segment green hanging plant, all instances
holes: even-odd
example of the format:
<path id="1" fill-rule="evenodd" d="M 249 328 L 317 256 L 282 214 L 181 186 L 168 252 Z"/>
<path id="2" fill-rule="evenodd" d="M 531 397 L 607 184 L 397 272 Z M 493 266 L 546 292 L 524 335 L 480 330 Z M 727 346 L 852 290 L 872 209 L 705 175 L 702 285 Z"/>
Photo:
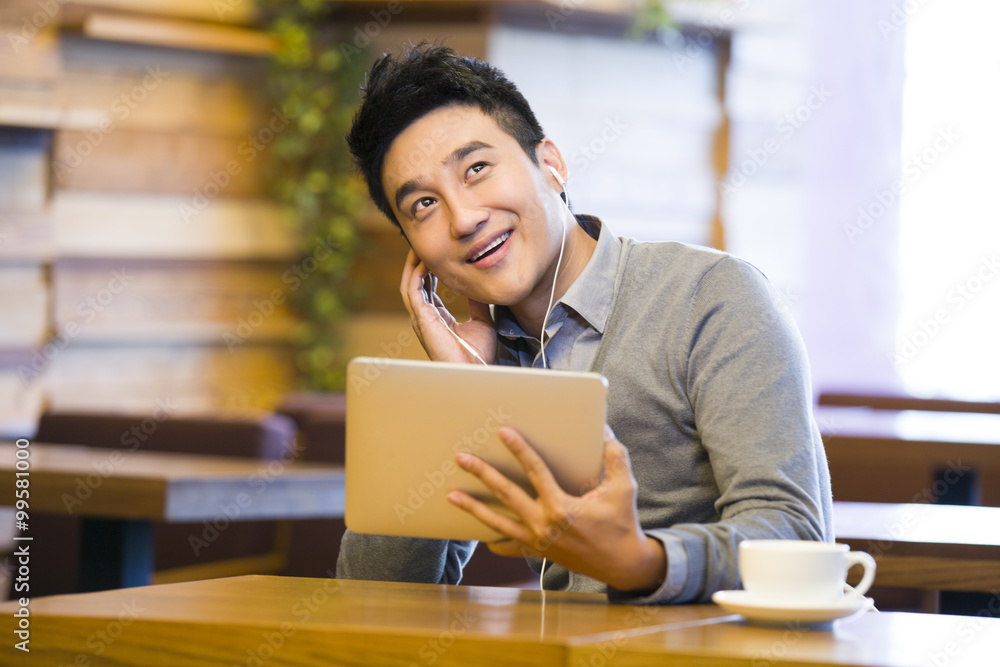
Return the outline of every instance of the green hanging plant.
<path id="1" fill-rule="evenodd" d="M 299 349 L 296 361 L 308 389 L 328 391 L 343 390 L 346 361 L 343 326 L 360 299 L 359 289 L 351 282 L 351 268 L 361 247 L 356 222 L 365 209 L 366 193 L 355 172 L 345 141 L 359 96 L 359 89 L 370 59 L 364 50 L 353 47 L 346 55 L 342 47 L 352 41 L 331 19 L 332 3 L 321 0 L 260 0 L 264 25 L 277 44 L 266 78 L 266 90 L 270 104 L 280 109 L 290 121 L 288 127 L 278 134 L 268 155 L 269 182 L 274 198 L 296 210 L 302 246 L 290 300 L 301 322 L 294 336 Z"/>
<path id="2" fill-rule="evenodd" d="M 628 31 L 628 36 L 632 39 L 643 39 L 651 33 L 663 28 L 676 29 L 677 25 L 664 0 L 645 0 L 636 15 Z"/>

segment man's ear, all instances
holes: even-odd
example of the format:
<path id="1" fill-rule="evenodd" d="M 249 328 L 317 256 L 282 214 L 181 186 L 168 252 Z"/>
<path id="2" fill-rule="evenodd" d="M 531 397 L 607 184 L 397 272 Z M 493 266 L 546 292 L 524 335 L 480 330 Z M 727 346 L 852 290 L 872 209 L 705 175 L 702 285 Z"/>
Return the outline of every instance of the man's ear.
<path id="1" fill-rule="evenodd" d="M 551 167 L 561 174 L 564 181 L 568 179 L 568 168 L 556 144 L 550 138 L 544 138 L 536 145 L 536 155 L 539 167 L 546 175 L 550 175 L 548 167 Z"/>

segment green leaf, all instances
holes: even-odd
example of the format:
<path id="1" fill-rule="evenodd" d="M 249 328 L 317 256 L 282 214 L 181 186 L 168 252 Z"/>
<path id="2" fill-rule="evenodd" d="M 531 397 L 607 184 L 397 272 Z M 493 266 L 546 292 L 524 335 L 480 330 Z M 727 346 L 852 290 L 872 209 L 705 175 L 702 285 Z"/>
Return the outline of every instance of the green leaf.
<path id="1" fill-rule="evenodd" d="M 343 325 L 359 302 L 360 289 L 352 283 L 352 266 L 363 250 L 356 222 L 366 209 L 366 189 L 356 176 L 344 142 L 359 100 L 357 92 L 371 58 L 369 52 L 345 60 L 339 51 L 341 42 L 352 39 L 347 29 L 332 24 L 329 18 L 331 3 L 326 0 L 260 0 L 262 9 L 268 13 L 268 32 L 275 37 L 279 47 L 271 61 L 264 87 L 269 103 L 282 109 L 295 121 L 278 136 L 266 156 L 271 192 L 276 199 L 294 207 L 304 258 L 331 255 L 317 262 L 298 288 L 290 293 L 290 303 L 300 321 L 293 331 L 293 342 L 300 347 L 295 359 L 307 388 L 329 390 L 343 388 L 345 360 Z M 331 239 L 335 250 L 318 253 L 320 240 Z"/>

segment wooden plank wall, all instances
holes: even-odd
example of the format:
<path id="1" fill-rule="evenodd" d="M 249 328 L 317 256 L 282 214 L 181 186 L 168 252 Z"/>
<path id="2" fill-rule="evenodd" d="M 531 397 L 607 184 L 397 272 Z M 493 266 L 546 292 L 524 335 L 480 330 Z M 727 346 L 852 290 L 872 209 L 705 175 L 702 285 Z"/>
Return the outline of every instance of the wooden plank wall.
<path id="1" fill-rule="evenodd" d="M 277 110 L 267 108 L 259 92 L 264 60 L 252 56 L 88 38 L 80 26 L 97 11 L 126 9 L 138 16 L 203 19 L 202 28 L 223 21 L 246 21 L 246 7 L 221 15 L 207 3 L 115 2 L 111 0 L 61 3 L 58 16 L 40 16 L 38 3 L 17 1 L 0 10 L 0 32 L 26 36 L 19 49 L 0 53 L 0 153 L 0 433 L 28 433 L 44 404 L 56 409 L 152 411 L 156 400 L 170 398 L 187 411 L 273 407 L 296 382 L 289 341 L 295 323 L 287 306 L 292 284 L 285 275 L 296 265 L 298 248 L 290 213 L 266 199 L 263 167 L 268 146 L 289 121 Z"/>
<path id="2" fill-rule="evenodd" d="M 252 2 L 230 3 L 100 0 L 62 2 L 63 14 L 28 30 L 38 10 L 36 1 L 18 0 L 0 7 L 0 29 L 33 31 L 16 54 L 0 54 L 0 125 L 19 129 L 0 138 L 0 169 L 17 174 L 18 186 L 0 186 L 0 288 L 5 310 L 21 312 L 22 327 L 0 326 L 0 393 L 0 431 L 8 421 L 16 396 L 36 394 L 57 408 L 143 407 L 166 395 L 184 399 L 190 410 L 235 406 L 270 407 L 295 380 L 288 342 L 295 325 L 285 302 L 295 288 L 283 277 L 295 267 L 296 245 L 286 212 L 265 199 L 262 153 L 285 121 L 259 98 L 262 59 L 245 55 L 246 35 L 219 39 L 223 52 L 120 41 L 122 35 L 94 40 L 94 15 L 111 12 L 244 28 L 253 17 Z M 616 37 L 600 34 L 602 22 L 580 7 L 554 28 L 546 23 L 550 5 L 504 12 L 505 3 L 406 3 L 387 25 L 372 24 L 372 3 L 343 3 L 336 19 L 354 35 L 366 34 L 375 53 L 397 49 L 406 41 L 443 40 L 464 54 L 495 60 L 520 85 L 574 164 L 578 209 L 605 216 L 618 233 L 647 238 L 708 242 L 714 213 L 712 152 L 719 116 L 714 58 L 709 51 L 680 68 L 675 49 L 621 39 L 622 17 Z M 370 208 L 359 222 L 367 243 L 358 260 L 356 279 L 368 289 L 361 313 L 348 326 L 350 353 L 422 358 L 398 294 L 398 279 L 408 246 L 391 225 Z M 26 357 L 34 374 L 28 383 L 11 374 Z M 590 161 L 580 147 L 604 140 L 599 158 Z M 457 317 L 465 317 L 464 300 L 444 292 Z M 608 142 L 608 124 L 619 118 L 628 126 Z M 38 402 L 20 413 L 22 420 L 41 409 Z M 666 147 L 652 154 L 647 142 Z M 146 26 L 141 34 L 166 34 Z M 14 150 L 13 141 L 34 148 Z"/>

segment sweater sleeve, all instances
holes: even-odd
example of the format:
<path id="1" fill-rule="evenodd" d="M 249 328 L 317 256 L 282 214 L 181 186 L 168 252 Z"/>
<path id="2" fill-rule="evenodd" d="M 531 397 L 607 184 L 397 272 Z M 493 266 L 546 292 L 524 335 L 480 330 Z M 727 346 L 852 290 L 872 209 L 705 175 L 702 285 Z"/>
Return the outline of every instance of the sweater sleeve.
<path id="1" fill-rule="evenodd" d="M 336 570 L 337 578 L 419 583 L 456 584 L 461 580 L 462 570 L 476 548 L 477 541 L 450 541 L 362 534 L 347 530 L 342 539 Z"/>
<path id="2" fill-rule="evenodd" d="M 727 256 L 706 273 L 695 292 L 684 337 L 687 357 L 686 390 L 694 415 L 697 434 L 708 455 L 719 496 L 714 506 L 720 520 L 708 523 L 681 523 L 645 531 L 663 543 L 668 557 L 663 586 L 651 596 L 628 600 L 632 602 L 672 602 L 707 601 L 715 591 L 740 588 L 737 560 L 738 544 L 745 539 L 779 538 L 813 540 L 832 540 L 832 502 L 828 469 L 822 442 L 812 415 L 812 397 L 806 352 L 793 322 L 766 278 L 750 264 Z M 624 596 L 609 590 L 613 600 Z"/>

